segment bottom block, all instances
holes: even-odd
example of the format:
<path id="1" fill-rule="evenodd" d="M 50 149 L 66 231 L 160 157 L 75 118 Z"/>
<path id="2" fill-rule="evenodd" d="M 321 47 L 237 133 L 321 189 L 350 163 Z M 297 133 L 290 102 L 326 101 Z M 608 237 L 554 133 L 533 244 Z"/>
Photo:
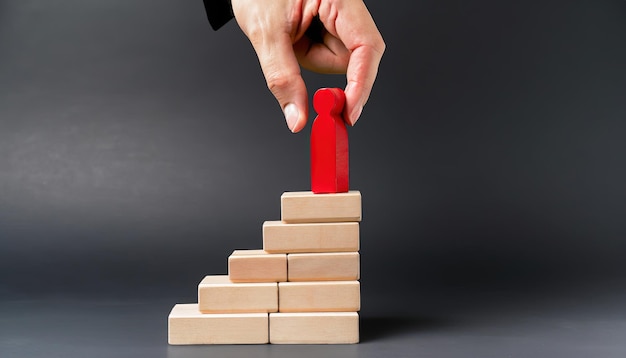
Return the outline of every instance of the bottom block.
<path id="1" fill-rule="evenodd" d="M 270 343 L 277 344 L 354 344 L 359 342 L 359 317 L 357 312 L 324 312 L 322 313 L 269 313 L 270 327 Z"/>
<path id="2" fill-rule="evenodd" d="M 177 304 L 173 308 L 168 318 L 168 342 L 172 345 L 217 344 L 267 344 L 269 339 L 268 324 L 268 313 L 215 314 L 203 314 L 199 312 L 198 304 Z"/>

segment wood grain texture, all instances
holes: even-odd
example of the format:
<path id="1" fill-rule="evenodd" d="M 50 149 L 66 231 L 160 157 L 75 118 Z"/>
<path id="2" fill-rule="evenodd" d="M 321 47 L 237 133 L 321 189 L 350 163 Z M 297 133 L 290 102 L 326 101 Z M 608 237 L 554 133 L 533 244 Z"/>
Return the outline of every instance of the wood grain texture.
<path id="1" fill-rule="evenodd" d="M 269 318 L 270 322 L 270 343 L 277 344 L 354 344 L 359 342 L 359 315 L 355 312 L 325 312 L 321 313 L 271 313 Z"/>
<path id="2" fill-rule="evenodd" d="M 287 258 L 285 254 L 271 254 L 262 250 L 236 250 L 229 256 L 228 263 L 228 267 L 229 277 L 231 281 L 240 283 L 247 282 L 278 282 L 287 281 Z"/>
<path id="3" fill-rule="evenodd" d="M 220 344 L 263 344 L 269 342 L 269 321 L 267 313 L 225 314 L 201 314 L 197 304 L 178 304 L 173 307 L 168 317 L 168 341 L 170 345 Z"/>
<path id="4" fill-rule="evenodd" d="M 323 253 L 301 254 L 291 254 L 287 255 L 288 261 L 288 281 L 324 281 L 328 280 L 341 281 L 358 280 L 360 275 L 360 257 L 358 252 L 347 252 L 343 253 Z"/>
<path id="5" fill-rule="evenodd" d="M 283 193 L 281 197 L 281 221 L 288 223 L 345 222 L 357 222 L 361 221 L 361 192 L 352 190 L 345 193 L 315 194 L 311 191 L 289 192 Z"/>
<path id="6" fill-rule="evenodd" d="M 209 275 L 204 278 L 198 286 L 198 300 L 199 310 L 203 313 L 247 313 L 270 312 L 276 312 L 278 308 L 278 294 L 277 283 L 235 283 L 231 282 L 227 275 Z"/>
<path id="7" fill-rule="evenodd" d="M 283 282 L 279 283 L 279 312 L 355 312 L 360 310 L 360 283 L 357 281 L 321 281 L 317 282 Z"/>
<path id="8" fill-rule="evenodd" d="M 305 253 L 328 252 L 352 252 L 359 251 L 359 222 L 321 223 L 312 223 L 288 224 L 281 221 L 266 221 L 263 225 L 263 248 L 266 252 L 275 253 Z"/>

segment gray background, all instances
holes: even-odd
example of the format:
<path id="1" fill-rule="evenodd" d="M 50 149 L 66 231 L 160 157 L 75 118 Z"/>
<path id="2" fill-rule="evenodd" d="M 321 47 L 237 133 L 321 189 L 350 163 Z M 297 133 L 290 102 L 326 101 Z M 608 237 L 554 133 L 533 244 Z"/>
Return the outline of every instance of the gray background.
<path id="1" fill-rule="evenodd" d="M 308 127 L 300 134 L 291 134 L 262 77 L 254 51 L 233 20 L 217 33 L 210 30 L 201 1 L 148 0 L 0 0 L 0 355 L 9 357 L 130 356 L 445 356 L 538 356 L 623 357 L 626 353 L 625 265 L 626 239 L 626 4 L 622 1 L 464 1 L 366 2 L 388 46 L 374 90 L 358 124 L 350 129 L 351 187 L 363 193 L 362 251 L 362 344 L 357 346 L 307 347 L 167 347 L 165 318 L 174 302 L 195 302 L 196 285 L 205 274 L 226 273 L 226 259 L 233 249 L 262 247 L 261 222 L 280 218 L 280 193 L 308 189 Z M 310 95 L 319 87 L 344 86 L 345 77 L 304 73 Z"/>

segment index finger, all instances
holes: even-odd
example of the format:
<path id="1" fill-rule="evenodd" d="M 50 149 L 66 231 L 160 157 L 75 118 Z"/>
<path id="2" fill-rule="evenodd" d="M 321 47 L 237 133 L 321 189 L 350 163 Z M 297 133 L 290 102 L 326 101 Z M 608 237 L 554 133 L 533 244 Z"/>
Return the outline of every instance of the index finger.
<path id="1" fill-rule="evenodd" d="M 346 73 L 347 83 L 345 90 L 346 98 L 346 105 L 344 111 L 344 120 L 353 126 L 358 119 L 364 106 L 368 99 L 378 72 L 378 68 L 385 49 L 385 43 L 363 1 L 354 1 L 347 4 L 342 8 L 336 9 L 336 18 L 333 24 L 325 24 L 327 28 L 334 27 L 336 34 L 350 52 L 350 56 Z"/>

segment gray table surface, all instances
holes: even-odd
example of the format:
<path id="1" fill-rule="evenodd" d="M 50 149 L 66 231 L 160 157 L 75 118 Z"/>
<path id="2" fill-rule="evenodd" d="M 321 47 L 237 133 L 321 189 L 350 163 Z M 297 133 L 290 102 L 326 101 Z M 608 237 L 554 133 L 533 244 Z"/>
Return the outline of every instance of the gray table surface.
<path id="1" fill-rule="evenodd" d="M 574 289 L 544 290 L 524 293 L 520 290 L 506 290 L 452 291 L 447 294 L 417 296 L 397 294 L 364 297 L 361 315 L 361 343 L 357 345 L 261 345 L 167 346 L 167 318 L 175 298 L 141 299 L 98 298 L 59 297 L 43 299 L 5 299 L 0 306 L 0 357 L 244 357 L 389 357 L 626 357 L 626 291 L 614 285 L 600 287 L 578 287 Z"/>

